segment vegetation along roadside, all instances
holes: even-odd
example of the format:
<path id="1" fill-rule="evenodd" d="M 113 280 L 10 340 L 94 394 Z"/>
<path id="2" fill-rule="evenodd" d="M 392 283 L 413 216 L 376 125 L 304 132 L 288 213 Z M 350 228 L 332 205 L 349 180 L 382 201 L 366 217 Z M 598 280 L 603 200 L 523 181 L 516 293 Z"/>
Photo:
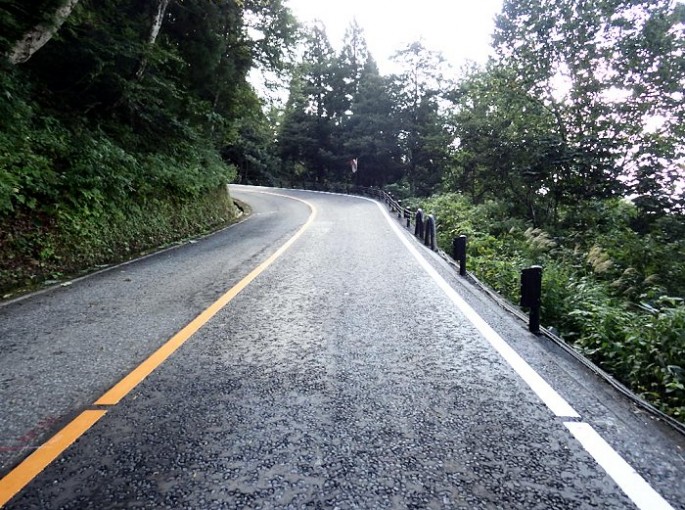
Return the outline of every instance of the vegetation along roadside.
<path id="1" fill-rule="evenodd" d="M 35 286 L 87 268 L 128 259 L 138 253 L 211 230 L 231 222 L 236 214 L 226 185 L 236 179 L 241 164 L 251 157 L 248 134 L 265 121 L 262 105 L 246 77 L 254 66 L 275 72 L 284 66 L 283 55 L 295 33 L 294 20 L 280 2 L 252 3 L 159 0 L 150 2 L 116 0 L 112 2 L 43 0 L 35 2 L 4 1 L 0 7 L 0 128 L 0 296 L 20 287 Z M 259 32 L 258 40 L 247 38 L 244 31 L 247 24 Z"/>
<path id="2" fill-rule="evenodd" d="M 563 225 L 546 230 L 535 228 L 525 219 L 512 217 L 506 204 L 492 199 L 477 205 L 461 194 L 442 194 L 426 199 L 406 200 L 436 215 L 439 223 L 438 245 L 450 254 L 453 238 L 463 234 L 468 236 L 469 268 L 482 280 L 513 303 L 519 302 L 520 269 L 534 265 L 543 265 L 542 321 L 545 325 L 557 329 L 566 341 L 635 392 L 681 422 L 685 421 L 685 394 L 683 366 L 685 343 L 685 304 L 682 298 L 685 288 L 685 266 L 672 262 L 684 259 L 685 249 L 683 232 L 678 234 L 678 225 L 662 225 L 650 234 L 639 235 L 629 226 L 636 215 L 635 207 L 630 203 L 618 200 L 598 202 L 594 210 L 585 208 L 585 225 Z M 666 226 L 671 236 L 666 238 L 662 235 Z"/>
<path id="3" fill-rule="evenodd" d="M 454 235 L 469 235 L 471 269 L 494 288 L 516 302 L 520 269 L 531 264 L 544 265 L 543 321 L 612 375 L 677 419 L 685 421 L 685 47 L 685 3 L 674 0 L 593 0 L 580 4 L 575 0 L 504 0 L 492 38 L 492 59 L 455 71 L 423 41 L 409 43 L 394 55 L 393 73 L 383 74 L 367 47 L 363 28 L 354 20 L 336 50 L 321 23 L 300 27 L 283 1 L 133 0 L 38 0 L 34 2 L 0 1 L 0 138 L 0 290 L 126 257 L 133 252 L 222 224 L 233 215 L 227 182 L 327 189 L 333 184 L 382 187 L 438 216 L 441 247 L 448 249 Z M 250 70 L 258 70 L 264 79 L 260 90 L 247 79 Z M 288 98 L 265 100 L 273 90 Z"/>

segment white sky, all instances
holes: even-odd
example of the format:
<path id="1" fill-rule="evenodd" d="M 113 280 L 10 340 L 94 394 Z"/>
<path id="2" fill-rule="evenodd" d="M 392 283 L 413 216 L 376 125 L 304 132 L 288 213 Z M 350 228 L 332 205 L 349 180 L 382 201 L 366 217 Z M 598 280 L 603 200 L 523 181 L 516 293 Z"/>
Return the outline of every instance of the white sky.
<path id="1" fill-rule="evenodd" d="M 345 31 L 354 18 L 364 30 L 369 50 L 379 65 L 382 75 L 393 71 L 389 61 L 390 56 L 411 42 L 422 39 L 427 48 L 440 51 L 454 68 L 458 69 L 469 60 L 484 63 L 490 52 L 490 41 L 494 26 L 494 18 L 501 10 L 503 0 L 420 0 L 416 1 L 388 0 L 288 0 L 287 4 L 299 21 L 306 23 L 319 18 L 326 27 L 328 36 L 334 48 L 340 49 Z"/>

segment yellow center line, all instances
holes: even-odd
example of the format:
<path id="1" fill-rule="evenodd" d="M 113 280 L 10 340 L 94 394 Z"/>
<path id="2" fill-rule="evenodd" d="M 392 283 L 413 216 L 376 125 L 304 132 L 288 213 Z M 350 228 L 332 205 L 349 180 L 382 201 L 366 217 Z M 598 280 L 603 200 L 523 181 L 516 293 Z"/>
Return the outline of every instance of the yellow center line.
<path id="1" fill-rule="evenodd" d="M 308 220 L 295 235 L 284 244 L 272 255 L 188 324 L 148 358 L 96 401 L 94 405 L 105 405 L 110 406 L 115 405 L 191 337 L 196 332 L 202 327 L 219 311 L 224 307 L 289 248 L 313 222 L 316 215 L 316 209 L 312 204 L 292 197 L 288 197 L 302 202 L 310 206 L 311 212 Z M 280 195 L 271 194 L 277 196 L 284 196 Z"/>
<path id="2" fill-rule="evenodd" d="M 67 448 L 97 422 L 107 412 L 99 410 L 89 410 L 82 413 L 41 446 L 8 474 L 0 480 L 0 508 L 20 491 Z"/>
<path id="3" fill-rule="evenodd" d="M 195 333 L 273 263 L 306 231 L 316 218 L 317 211 L 314 205 L 304 200 L 290 196 L 251 190 L 241 190 L 287 198 L 301 202 L 310 208 L 310 216 L 304 225 L 284 244 L 274 253 L 171 338 L 163 345 L 97 400 L 94 405 L 111 406 L 115 405 L 177 350 Z M 0 508 L 20 491 L 75 441 L 95 424 L 107 412 L 101 409 L 85 411 L 41 446 L 2 479 L 0 479 Z"/>

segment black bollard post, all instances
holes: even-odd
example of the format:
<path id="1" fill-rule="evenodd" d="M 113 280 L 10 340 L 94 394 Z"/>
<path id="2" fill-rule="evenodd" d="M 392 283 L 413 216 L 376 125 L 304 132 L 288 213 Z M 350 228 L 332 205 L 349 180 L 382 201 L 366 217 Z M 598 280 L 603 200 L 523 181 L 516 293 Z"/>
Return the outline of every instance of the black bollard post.
<path id="1" fill-rule="evenodd" d="M 427 217 L 425 224 L 425 233 L 424 244 L 430 247 L 432 251 L 435 250 L 435 218 L 432 214 Z"/>
<path id="2" fill-rule="evenodd" d="M 540 312 L 541 302 L 542 280 L 542 266 L 533 266 L 522 270 L 521 275 L 521 299 L 520 303 L 522 307 L 526 307 L 530 309 L 529 316 L 529 331 L 537 335 L 540 335 Z"/>
<path id="3" fill-rule="evenodd" d="M 457 238 L 453 238 L 453 256 L 454 260 L 458 261 L 460 267 L 459 272 L 461 276 L 466 276 L 467 272 L 466 267 L 467 237 L 468 236 L 462 235 Z"/>
<path id="4" fill-rule="evenodd" d="M 415 218 L 415 236 L 421 239 L 423 238 L 423 225 L 424 227 L 423 218 L 423 211 L 419 208 L 416 213 Z"/>
<path id="5" fill-rule="evenodd" d="M 399 219 L 402 217 L 402 202 L 403 201 L 399 200 L 397 202 L 398 206 L 397 213 L 398 220 Z"/>
<path id="6" fill-rule="evenodd" d="M 436 230 L 437 226 L 435 217 L 431 214 L 429 217 L 431 221 L 431 233 L 430 246 L 431 250 L 435 251 L 437 248 Z"/>

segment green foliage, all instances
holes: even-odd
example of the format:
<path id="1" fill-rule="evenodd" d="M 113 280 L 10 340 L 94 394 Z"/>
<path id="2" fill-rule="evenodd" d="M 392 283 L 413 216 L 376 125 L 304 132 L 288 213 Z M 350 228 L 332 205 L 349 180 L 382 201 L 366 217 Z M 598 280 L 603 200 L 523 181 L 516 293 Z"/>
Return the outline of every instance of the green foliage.
<path id="1" fill-rule="evenodd" d="M 632 194 L 643 218 L 657 217 L 682 208 L 682 163 L 685 156 L 682 129 L 685 113 L 682 91 L 685 84 L 685 36 L 682 4 L 669 0 L 592 0 L 583 3 L 582 8 L 573 0 L 536 0 L 525 2 L 506 0 L 498 19 L 493 43 L 498 56 L 496 71 L 508 70 L 510 77 L 507 87 L 519 98 L 518 103 L 529 105 L 516 116 L 526 117 L 531 125 L 546 122 L 546 137 L 554 140 L 553 145 L 534 155 L 531 171 L 546 170 L 538 172 L 548 193 L 566 203 L 610 197 L 619 194 Z M 536 153 L 542 140 L 523 135 L 516 138 Z M 504 120 L 513 118 L 511 110 L 492 110 L 494 117 Z M 499 89 L 495 97 L 506 97 L 506 90 Z M 650 127 L 659 118 L 659 128 Z"/>
<path id="2" fill-rule="evenodd" d="M 682 363 L 685 358 L 685 308 L 682 301 L 662 298 L 658 309 L 654 313 L 634 312 L 620 306 L 593 302 L 585 304 L 584 308 L 572 311 L 572 315 L 582 322 L 584 329 L 576 344 L 583 352 L 618 379 L 632 386 L 635 391 L 651 401 L 659 404 L 677 418 L 683 420 L 685 416 L 685 368 Z"/>
<path id="3" fill-rule="evenodd" d="M 384 191 L 391 195 L 395 200 L 405 201 L 412 196 L 410 187 L 406 179 L 403 179 L 400 181 L 389 184 L 384 187 Z"/>
<path id="4" fill-rule="evenodd" d="M 408 186 L 406 178 L 399 182 L 403 175 L 402 151 L 397 142 L 399 135 L 399 126 L 394 117 L 395 106 L 390 91 L 390 79 L 381 76 L 375 62 L 370 56 L 360 73 L 356 91 L 352 98 L 350 109 L 352 115 L 347 118 L 340 136 L 343 141 L 343 151 L 346 159 L 358 158 L 359 171 L 354 177 L 357 184 L 364 186 L 381 186 L 394 182 L 400 187 Z"/>
<path id="5" fill-rule="evenodd" d="M 394 105 L 393 114 L 398 124 L 396 129 L 398 133 L 397 140 L 404 164 L 404 174 L 411 187 L 412 193 L 421 196 L 428 195 L 435 190 L 442 179 L 442 174 L 451 157 L 451 143 L 455 138 L 448 128 L 439 107 L 445 86 L 444 73 L 445 67 L 442 55 L 427 48 L 420 42 L 413 42 L 395 54 L 394 61 L 402 67 L 401 73 L 390 77 L 390 90 Z"/>
<path id="6" fill-rule="evenodd" d="M 382 186 L 402 180 L 409 184 L 412 194 L 426 195 L 437 188 L 452 154 L 451 147 L 452 135 L 439 104 L 444 95 L 442 90 L 441 57 L 416 41 L 398 54 L 395 59 L 404 68 L 401 74 L 385 77 L 380 75 L 376 64 L 367 49 L 363 31 L 353 22 L 347 32 L 342 50 L 336 54 L 331 47 L 324 30 L 316 25 L 307 32 L 303 49 L 303 60 L 298 64 L 289 88 L 289 96 L 278 134 L 279 152 L 283 163 L 281 175 L 295 185 L 303 185 L 308 181 L 322 187 L 334 183 Z M 353 158 L 358 160 L 358 174 L 351 174 L 349 163 Z"/>
<path id="7" fill-rule="evenodd" d="M 18 39 L 29 29 L 39 23 L 48 23 L 52 20 L 50 14 L 62 3 L 61 0 L 33 0 L 29 3 L 24 0 L 0 0 L 0 54 L 4 54 L 14 41 Z"/>
<path id="8" fill-rule="evenodd" d="M 685 282 L 681 275 L 685 260 L 682 239 L 676 234 L 683 225 L 682 218 L 670 216 L 663 220 L 669 230 L 656 229 L 646 237 L 639 235 L 629 227 L 636 214 L 634 206 L 619 200 L 598 202 L 572 221 L 573 208 L 561 210 L 566 230 L 548 233 L 510 215 L 510 204 L 496 201 L 487 201 L 477 205 L 462 194 L 442 194 L 423 201 L 413 200 L 411 206 L 419 206 L 437 216 L 439 245 L 449 253 L 454 236 L 468 235 L 468 266 L 479 278 L 514 303 L 519 302 L 520 270 L 534 264 L 543 266 L 542 322 L 557 328 L 567 340 L 607 371 L 641 395 L 678 419 L 685 419 L 685 374 L 683 363 L 685 356 L 685 305 L 682 298 L 667 298 L 667 294 L 678 296 L 685 295 Z"/>
<path id="9" fill-rule="evenodd" d="M 235 215 L 232 202 L 224 186 L 195 197 L 183 200 L 169 195 L 117 204 L 105 202 L 100 206 L 62 207 L 54 217 L 40 215 L 21 209 L 6 226 L 0 237 L 0 292 L 6 292 L 18 287 L 36 285 L 47 279 L 54 279 L 66 274 L 73 274 L 100 265 L 126 260 L 142 252 L 217 228 L 229 222 Z"/>
<path id="10" fill-rule="evenodd" d="M 48 116 L 40 118 L 34 112 L 36 108 L 22 97 L 25 91 L 10 69 L 6 68 L 7 73 L 0 80 L 4 93 L 0 97 L 0 215 L 11 213 L 18 204 L 35 210 L 42 201 L 52 199 L 57 195 L 54 188 L 59 178 L 52 161 L 61 159 L 68 149 L 67 133 L 57 120 Z"/>
<path id="11" fill-rule="evenodd" d="M 454 164 L 445 175 L 444 185 L 446 189 L 468 193 L 476 203 L 496 197 L 507 199 L 517 216 L 528 217 L 537 227 L 554 219 L 559 202 L 571 202 L 570 195 L 564 192 L 559 176 L 560 167 L 569 164 L 572 159 L 568 149 L 555 133 L 554 116 L 540 104 L 530 99 L 515 86 L 516 75 L 511 69 L 489 66 L 486 70 L 471 69 L 460 82 L 455 93 L 455 111 L 452 119 L 458 144 Z"/>
<path id="12" fill-rule="evenodd" d="M 542 315 L 544 323 L 553 325 L 571 342 L 616 377 L 665 410 L 682 419 L 685 403 L 682 381 L 685 344 L 682 300 L 668 305 L 666 296 L 685 296 L 685 264 L 682 171 L 685 67 L 682 6 L 669 0 L 621 1 L 591 0 L 578 9 L 578 2 L 541 0 L 522 2 L 505 0 L 493 42 L 498 57 L 484 69 L 471 69 L 460 82 L 453 98 L 455 109 L 453 121 L 457 138 L 455 165 L 445 174 L 444 189 L 465 193 L 476 205 L 466 207 L 460 198 L 459 232 L 450 231 L 439 241 L 448 247 L 453 233 L 470 234 L 470 265 L 479 276 L 514 302 L 518 300 L 519 270 L 534 263 L 544 266 Z M 455 212 L 436 198 L 433 210 L 448 227 Z M 510 230 L 498 210 L 513 218 Z M 659 117 L 660 128 L 648 127 Z"/>
<path id="13" fill-rule="evenodd" d="M 336 177 L 341 175 L 346 162 L 339 154 L 336 132 L 339 124 L 342 104 L 337 85 L 341 78 L 337 64 L 337 58 L 331 46 L 324 28 L 319 25 L 314 25 L 305 32 L 304 59 L 297 67 L 290 85 L 290 93 L 279 135 L 279 149 L 285 174 L 295 178 L 295 169 L 303 167 L 305 171 L 303 175 L 298 176 L 304 181 L 314 182 L 316 186 L 322 186 L 331 181 L 340 181 Z"/>
<path id="14" fill-rule="evenodd" d="M 108 3 L 81 0 L 50 40 L 22 64 L 13 65 L 4 57 L 0 61 L 0 286 L 5 289 L 27 281 L 35 281 L 96 264 L 123 259 L 132 253 L 222 224 L 233 216 L 226 185 L 249 166 L 264 174 L 276 167 L 271 150 L 273 133 L 265 121 L 261 103 L 247 81 L 248 72 L 254 65 L 279 73 L 289 50 L 282 43 L 291 44 L 295 33 L 293 16 L 280 0 L 235 2 L 114 0 Z M 43 23 L 52 24 L 59 0 L 23 2 L 0 0 L 0 49 L 3 56 L 28 32 Z"/>

